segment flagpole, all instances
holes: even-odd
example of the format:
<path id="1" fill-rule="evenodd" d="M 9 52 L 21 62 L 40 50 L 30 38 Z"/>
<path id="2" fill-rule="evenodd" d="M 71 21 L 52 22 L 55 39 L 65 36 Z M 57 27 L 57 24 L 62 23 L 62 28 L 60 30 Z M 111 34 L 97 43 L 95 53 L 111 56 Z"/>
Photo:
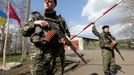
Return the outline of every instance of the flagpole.
<path id="1" fill-rule="evenodd" d="M 4 47 L 3 54 L 3 68 L 7 67 L 6 66 L 6 53 L 7 43 L 8 39 L 7 41 L 8 37 L 9 31 L 9 21 L 10 23 L 9 15 L 9 11 L 6 13 L 8 14 L 7 23 L 7 31 L 5 37 Z M 9 4 L 9 1 L 8 2 Z"/>

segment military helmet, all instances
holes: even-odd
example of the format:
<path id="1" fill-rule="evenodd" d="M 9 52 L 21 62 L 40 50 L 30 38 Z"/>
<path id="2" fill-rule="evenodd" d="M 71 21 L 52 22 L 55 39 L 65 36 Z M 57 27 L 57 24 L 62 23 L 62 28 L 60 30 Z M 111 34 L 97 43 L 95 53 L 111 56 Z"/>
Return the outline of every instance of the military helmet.
<path id="1" fill-rule="evenodd" d="M 104 25 L 102 28 L 102 29 L 109 28 L 109 26 L 108 25 Z"/>

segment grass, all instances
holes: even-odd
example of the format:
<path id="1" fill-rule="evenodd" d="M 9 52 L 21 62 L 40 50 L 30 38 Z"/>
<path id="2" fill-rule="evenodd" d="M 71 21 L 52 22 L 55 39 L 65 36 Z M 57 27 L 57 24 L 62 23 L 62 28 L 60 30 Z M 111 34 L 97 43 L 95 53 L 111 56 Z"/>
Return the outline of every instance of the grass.
<path id="1" fill-rule="evenodd" d="M 6 56 L 6 62 L 12 62 L 21 61 L 21 55 L 10 55 Z M 0 62 L 4 61 L 3 60 L 3 57 L 1 55 L 0 57 Z M 27 58 L 28 58 L 28 57 L 27 56 Z"/>

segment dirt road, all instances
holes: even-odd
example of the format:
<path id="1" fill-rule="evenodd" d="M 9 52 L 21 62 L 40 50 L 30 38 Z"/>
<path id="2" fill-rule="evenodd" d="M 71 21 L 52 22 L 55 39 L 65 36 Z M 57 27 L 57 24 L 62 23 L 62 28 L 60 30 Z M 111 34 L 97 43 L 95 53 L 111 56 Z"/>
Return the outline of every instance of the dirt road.
<path id="1" fill-rule="evenodd" d="M 88 59 L 89 59 L 89 61 L 87 65 L 82 65 L 71 71 L 66 74 L 67 75 L 103 75 L 102 59 L 101 56 L 101 50 L 91 50 L 89 51 L 81 51 L 81 53 L 85 54 L 85 58 Z M 116 56 L 116 62 L 117 66 L 116 64 L 117 74 L 115 75 L 134 75 L 134 50 L 122 50 L 121 52 L 123 57 L 125 58 L 125 61 L 122 61 L 122 60 L 118 54 L 119 53 L 115 52 Z M 72 52 L 66 52 L 70 54 Z M 121 69 L 121 71 L 117 70 L 120 69 Z"/>
<path id="2" fill-rule="evenodd" d="M 84 58 L 86 58 L 86 60 L 89 60 L 88 64 L 85 65 L 85 64 L 81 62 L 79 66 L 78 64 L 78 67 L 75 68 L 70 71 L 65 73 L 65 75 L 103 75 L 102 59 L 101 54 L 101 50 L 83 50 L 85 51 L 80 51 L 80 53 L 84 54 Z M 134 75 L 134 50 L 121 50 L 122 56 L 124 56 L 125 60 L 126 61 L 122 61 L 122 60 L 118 54 L 116 53 L 118 52 L 115 52 L 116 56 L 117 72 L 117 74 L 115 75 Z M 0 71 L 0 75 L 31 75 L 29 69 L 29 64 L 30 66 L 29 62 L 27 62 L 22 65 L 24 66 L 14 69 L 10 70 L 12 71 L 8 71 L 6 72 Z M 75 60 L 82 61 L 71 51 L 66 51 L 66 55 L 69 56 L 73 57 L 71 59 L 71 60 Z M 117 70 L 120 69 L 121 69 L 121 71 Z"/>

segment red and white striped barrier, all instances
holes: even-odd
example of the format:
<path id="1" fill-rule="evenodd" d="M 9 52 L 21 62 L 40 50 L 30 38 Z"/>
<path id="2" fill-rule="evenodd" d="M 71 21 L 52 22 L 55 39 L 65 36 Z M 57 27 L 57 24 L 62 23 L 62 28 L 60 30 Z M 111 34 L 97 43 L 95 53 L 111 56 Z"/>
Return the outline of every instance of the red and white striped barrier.
<path id="1" fill-rule="evenodd" d="M 110 11 L 117 6 L 122 2 L 125 0 L 119 0 L 117 3 L 112 6 L 107 10 L 103 13 L 101 14 L 103 15 L 101 15 L 91 22 L 86 26 L 84 27 L 82 31 L 81 31 L 77 34 L 75 35 L 71 38 L 69 39 L 71 40 L 77 36 L 85 30 L 90 26 L 101 18 Z"/>

